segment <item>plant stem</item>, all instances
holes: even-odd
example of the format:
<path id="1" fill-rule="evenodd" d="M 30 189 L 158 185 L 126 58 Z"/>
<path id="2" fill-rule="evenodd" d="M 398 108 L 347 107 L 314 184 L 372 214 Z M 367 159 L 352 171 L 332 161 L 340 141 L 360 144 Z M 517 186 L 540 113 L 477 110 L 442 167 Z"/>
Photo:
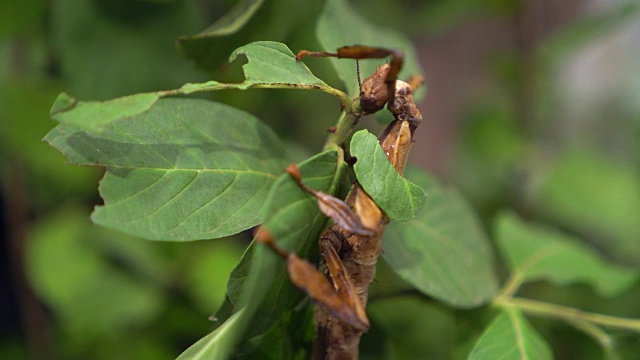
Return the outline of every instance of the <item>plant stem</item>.
<path id="1" fill-rule="evenodd" d="M 576 321 L 571 323 L 574 327 L 582 331 L 586 334 L 592 337 L 595 341 L 599 343 L 607 355 L 606 359 L 613 360 L 618 360 L 619 358 L 614 349 L 615 343 L 611 336 L 608 333 L 598 326 L 592 323 L 584 321 Z"/>
<path id="2" fill-rule="evenodd" d="M 354 127 L 362 116 L 362 114 L 359 101 L 356 99 L 345 108 L 335 126 L 335 131 L 328 137 L 323 150 L 326 150 L 335 147 L 339 147 L 346 142 L 353 132 Z"/>
<path id="3" fill-rule="evenodd" d="M 502 289 L 496 297 L 497 299 L 502 298 L 511 298 L 516 292 L 522 284 L 521 278 L 518 272 L 514 272 L 511 276 L 507 282 L 502 288 Z"/>
<path id="4" fill-rule="evenodd" d="M 632 319 L 587 312 L 574 308 L 533 300 L 515 297 L 511 298 L 505 297 L 497 297 L 494 301 L 494 305 L 501 307 L 516 307 L 525 312 L 544 317 L 561 319 L 571 323 L 580 322 L 586 322 L 614 328 L 618 328 L 638 332 L 640 332 L 640 319 Z"/>

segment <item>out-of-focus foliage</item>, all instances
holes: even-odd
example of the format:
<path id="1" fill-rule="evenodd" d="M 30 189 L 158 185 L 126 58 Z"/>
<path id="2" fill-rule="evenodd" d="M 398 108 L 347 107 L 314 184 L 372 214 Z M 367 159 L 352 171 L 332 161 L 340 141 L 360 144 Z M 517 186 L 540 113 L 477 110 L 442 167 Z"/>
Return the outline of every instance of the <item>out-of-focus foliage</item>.
<path id="1" fill-rule="evenodd" d="M 2 212 L 3 268 L 0 358 L 25 359 L 44 353 L 60 358 L 125 359 L 171 359 L 215 327 L 207 318 L 224 303 L 228 276 L 241 257 L 246 244 L 243 235 L 219 241 L 182 244 L 149 242 L 90 225 L 87 215 L 97 200 L 96 186 L 100 175 L 95 169 L 66 166 L 63 157 L 40 141 L 54 125 L 48 114 L 56 94 L 63 90 L 88 100 L 106 99 L 144 91 L 157 91 L 211 78 L 241 82 L 240 59 L 226 65 L 231 50 L 256 40 L 282 41 L 294 50 L 319 48 L 313 31 L 323 2 L 245 1 L 255 12 L 225 36 L 195 36 L 234 6 L 235 2 L 98 0 L 80 1 L 11 0 L 0 3 L 0 175 Z M 640 95 L 638 3 L 609 0 L 607 7 L 591 14 L 585 11 L 541 41 L 526 60 L 517 51 L 495 54 L 491 75 L 492 89 L 470 103 L 458 104 L 463 109 L 451 181 L 463 190 L 489 228 L 499 209 L 511 207 L 531 221 L 557 227 L 576 243 L 610 262 L 636 271 L 640 258 Z M 407 290 L 412 288 L 382 265 L 368 310 L 374 327 L 363 339 L 362 358 L 464 358 L 470 353 L 483 359 L 487 339 L 512 335 L 520 327 L 526 330 L 524 339 L 546 359 L 549 352 L 539 339 L 549 342 L 556 358 L 601 359 L 603 350 L 609 358 L 632 358 L 640 351 L 637 333 L 584 329 L 594 340 L 556 324 L 526 320 L 520 313 L 454 310 Z M 488 16 L 512 23 L 527 2 L 518 0 L 452 1 L 352 1 L 360 16 L 425 41 Z M 265 120 L 287 143 L 298 140 L 296 154 L 318 149 L 340 109 L 334 98 L 313 92 L 256 90 L 249 92 L 228 91 L 207 96 L 250 112 Z M 599 312 L 639 318 L 640 286 L 628 277 L 623 285 L 632 289 L 614 298 L 604 298 L 585 286 L 574 285 L 561 292 L 555 286 L 538 282 L 523 285 L 522 294 Z M 249 342 L 246 355 L 266 350 L 273 358 L 294 357 L 289 340 L 310 340 L 308 330 L 290 335 L 284 325 L 308 323 L 309 313 L 295 312 Z M 38 312 L 20 287 L 21 269 L 34 296 L 45 309 L 46 317 L 31 323 L 18 313 Z M 312 59 L 307 62 L 319 78 L 338 88 L 339 81 L 328 61 Z M 235 323 L 229 321 L 204 340 L 207 346 L 223 340 Z M 512 219 L 511 234 L 539 234 Z M 45 329 L 42 341 L 34 341 L 33 326 Z M 195 45 L 206 45 L 204 53 L 189 51 Z M 554 269 L 570 266 L 564 256 Z M 494 291 L 492 279 L 484 289 L 491 295 Z M 243 322 L 243 313 L 235 313 L 233 321 Z M 425 121 L 429 122 L 429 109 L 424 109 Z M 289 283 L 282 275 L 276 284 Z M 181 49 L 174 51 L 179 36 Z"/>

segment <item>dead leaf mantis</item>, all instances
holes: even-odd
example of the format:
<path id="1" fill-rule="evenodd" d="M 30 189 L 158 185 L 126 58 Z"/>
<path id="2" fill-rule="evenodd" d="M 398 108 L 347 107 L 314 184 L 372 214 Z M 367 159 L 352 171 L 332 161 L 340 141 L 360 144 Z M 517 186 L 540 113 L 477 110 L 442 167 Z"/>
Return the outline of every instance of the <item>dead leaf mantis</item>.
<path id="1" fill-rule="evenodd" d="M 258 229 L 256 239 L 270 247 L 286 260 L 287 268 L 291 282 L 306 293 L 316 303 L 315 316 L 316 340 L 313 359 L 357 359 L 360 336 L 370 327 L 365 311 L 368 297 L 368 289 L 374 278 L 376 262 L 381 252 L 381 241 L 385 226 L 390 220 L 356 181 L 344 201 L 327 194 L 311 189 L 304 184 L 296 165 L 292 164 L 285 170 L 302 189 L 316 198 L 321 211 L 333 220 L 333 224 L 319 238 L 319 248 L 323 259 L 322 272 L 305 260 L 280 248 L 266 230 Z M 422 120 L 422 116 L 413 99 L 413 91 L 422 84 L 422 78 L 414 78 L 408 82 L 396 80 L 404 62 L 402 51 L 359 45 L 340 47 L 335 53 L 300 51 L 295 58 L 299 60 L 307 56 L 358 59 L 391 57 L 391 62 L 381 66 L 361 84 L 359 100 L 362 112 L 369 114 L 379 111 L 387 104 L 387 109 L 394 115 L 394 119 L 378 137 L 379 143 L 393 166 L 399 173 L 403 173 L 416 129 Z"/>

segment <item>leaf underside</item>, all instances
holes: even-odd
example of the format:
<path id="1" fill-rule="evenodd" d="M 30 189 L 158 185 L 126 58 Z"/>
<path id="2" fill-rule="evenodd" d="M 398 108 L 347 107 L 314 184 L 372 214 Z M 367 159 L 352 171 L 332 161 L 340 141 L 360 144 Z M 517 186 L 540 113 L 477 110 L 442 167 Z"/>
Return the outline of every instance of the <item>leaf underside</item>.
<path id="1" fill-rule="evenodd" d="M 487 303 L 497 291 L 497 281 L 488 239 L 470 207 L 457 192 L 440 186 L 422 170 L 407 168 L 406 177 L 411 178 L 429 194 L 429 201 L 423 210 L 416 218 L 401 224 L 391 222 L 386 230 L 383 243 L 383 257 L 398 275 L 422 292 L 454 307 L 463 308 L 472 308 Z"/>
<path id="2" fill-rule="evenodd" d="M 578 240 L 553 230 L 526 224 L 511 213 L 504 213 L 499 218 L 497 225 L 497 244 L 507 260 L 512 272 L 512 276 L 516 276 L 524 282 L 546 279 L 561 285 L 565 285 L 576 282 L 584 282 L 590 285 L 602 295 L 612 297 L 620 294 L 635 284 L 639 277 L 637 271 L 627 269 L 608 263 L 594 251 L 590 249 Z"/>
<path id="3" fill-rule="evenodd" d="M 273 187 L 265 208 L 265 221 L 263 225 L 275 239 L 278 244 L 289 251 L 294 251 L 302 258 L 317 258 L 315 245 L 328 219 L 318 210 L 316 199 L 302 191 L 288 174 L 282 174 Z M 265 265 L 262 270 L 253 268 L 253 262 L 257 248 L 265 246 L 253 242 L 231 275 L 228 284 L 228 294 L 230 302 L 235 306 L 241 305 L 242 294 L 247 292 L 247 283 L 254 277 L 260 279 L 261 286 L 269 286 L 265 291 L 268 295 L 260 306 L 251 330 L 257 333 L 267 328 L 277 321 L 285 312 L 302 299 L 304 294 L 290 284 L 284 261 L 276 257 L 270 265 Z M 315 189 L 330 193 L 337 191 L 338 180 L 343 171 L 338 168 L 338 152 L 333 149 L 316 155 L 300 164 L 299 168 L 306 183 Z M 264 277 L 266 272 L 270 273 L 268 277 Z"/>
<path id="4" fill-rule="evenodd" d="M 303 293 L 291 285 L 286 269 L 285 261 L 275 255 L 264 245 L 253 242 L 249 247 L 232 273 L 227 286 L 227 300 L 216 316 L 222 323 L 216 331 L 194 345 L 195 350 L 188 349 L 184 354 L 217 355 L 215 344 L 218 338 L 213 335 L 219 331 L 230 334 L 225 344 L 235 344 L 263 334 L 289 314 L 297 303 L 305 297 Z M 288 174 L 283 173 L 271 189 L 265 208 L 266 217 L 264 225 L 279 244 L 288 250 L 294 251 L 302 257 L 317 257 L 312 253 L 319 235 L 328 220 L 321 214 L 313 197 L 301 191 Z M 344 163 L 340 162 L 337 150 L 329 150 L 314 156 L 299 164 L 302 175 L 310 186 L 331 194 L 336 191 L 345 168 Z M 242 311 L 242 321 L 235 320 L 238 311 Z"/>
<path id="5" fill-rule="evenodd" d="M 100 192 L 105 204 L 96 208 L 92 216 L 94 222 L 140 237 L 157 240 L 194 240 L 216 238 L 231 235 L 256 225 L 262 221 L 260 214 L 271 186 L 286 164 L 283 145 L 271 130 L 250 114 L 219 103 L 194 99 L 161 99 L 148 112 L 112 123 L 100 133 L 92 133 L 73 126 L 59 125 L 46 136 L 45 140 L 64 154 L 72 164 L 104 166 L 107 170 L 100 184 Z"/>

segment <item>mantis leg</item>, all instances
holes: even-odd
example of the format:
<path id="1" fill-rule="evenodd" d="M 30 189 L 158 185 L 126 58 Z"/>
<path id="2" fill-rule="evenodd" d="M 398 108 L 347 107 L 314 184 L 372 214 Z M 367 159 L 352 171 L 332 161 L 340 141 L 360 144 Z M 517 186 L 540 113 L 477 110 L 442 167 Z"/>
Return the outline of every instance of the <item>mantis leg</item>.
<path id="1" fill-rule="evenodd" d="M 361 100 L 362 108 L 368 113 L 373 113 L 383 108 L 377 104 L 386 102 L 391 106 L 395 100 L 396 81 L 404 62 L 404 54 L 400 50 L 377 47 L 372 47 L 364 45 L 352 45 L 338 48 L 335 53 L 325 52 L 314 52 L 306 50 L 300 50 L 296 56 L 297 61 L 307 56 L 316 57 L 330 57 L 354 59 L 379 59 L 391 56 L 391 60 L 388 65 L 380 68 L 372 75 L 363 82 L 361 90 Z M 381 83 L 380 79 L 384 79 L 383 82 L 386 87 L 386 95 L 380 94 L 380 90 L 373 86 Z M 369 102 L 375 103 L 375 106 Z"/>
<path id="2" fill-rule="evenodd" d="M 323 252 L 332 281 L 331 283 L 316 267 L 307 261 L 298 257 L 295 253 L 286 251 L 277 245 L 269 233 L 263 229 L 259 229 L 256 235 L 256 240 L 267 245 L 286 260 L 288 273 L 292 283 L 306 293 L 312 300 L 325 308 L 336 318 L 352 327 L 360 333 L 369 328 L 369 321 L 365 313 L 363 305 L 355 292 L 347 274 L 333 246 L 326 246 Z"/>

